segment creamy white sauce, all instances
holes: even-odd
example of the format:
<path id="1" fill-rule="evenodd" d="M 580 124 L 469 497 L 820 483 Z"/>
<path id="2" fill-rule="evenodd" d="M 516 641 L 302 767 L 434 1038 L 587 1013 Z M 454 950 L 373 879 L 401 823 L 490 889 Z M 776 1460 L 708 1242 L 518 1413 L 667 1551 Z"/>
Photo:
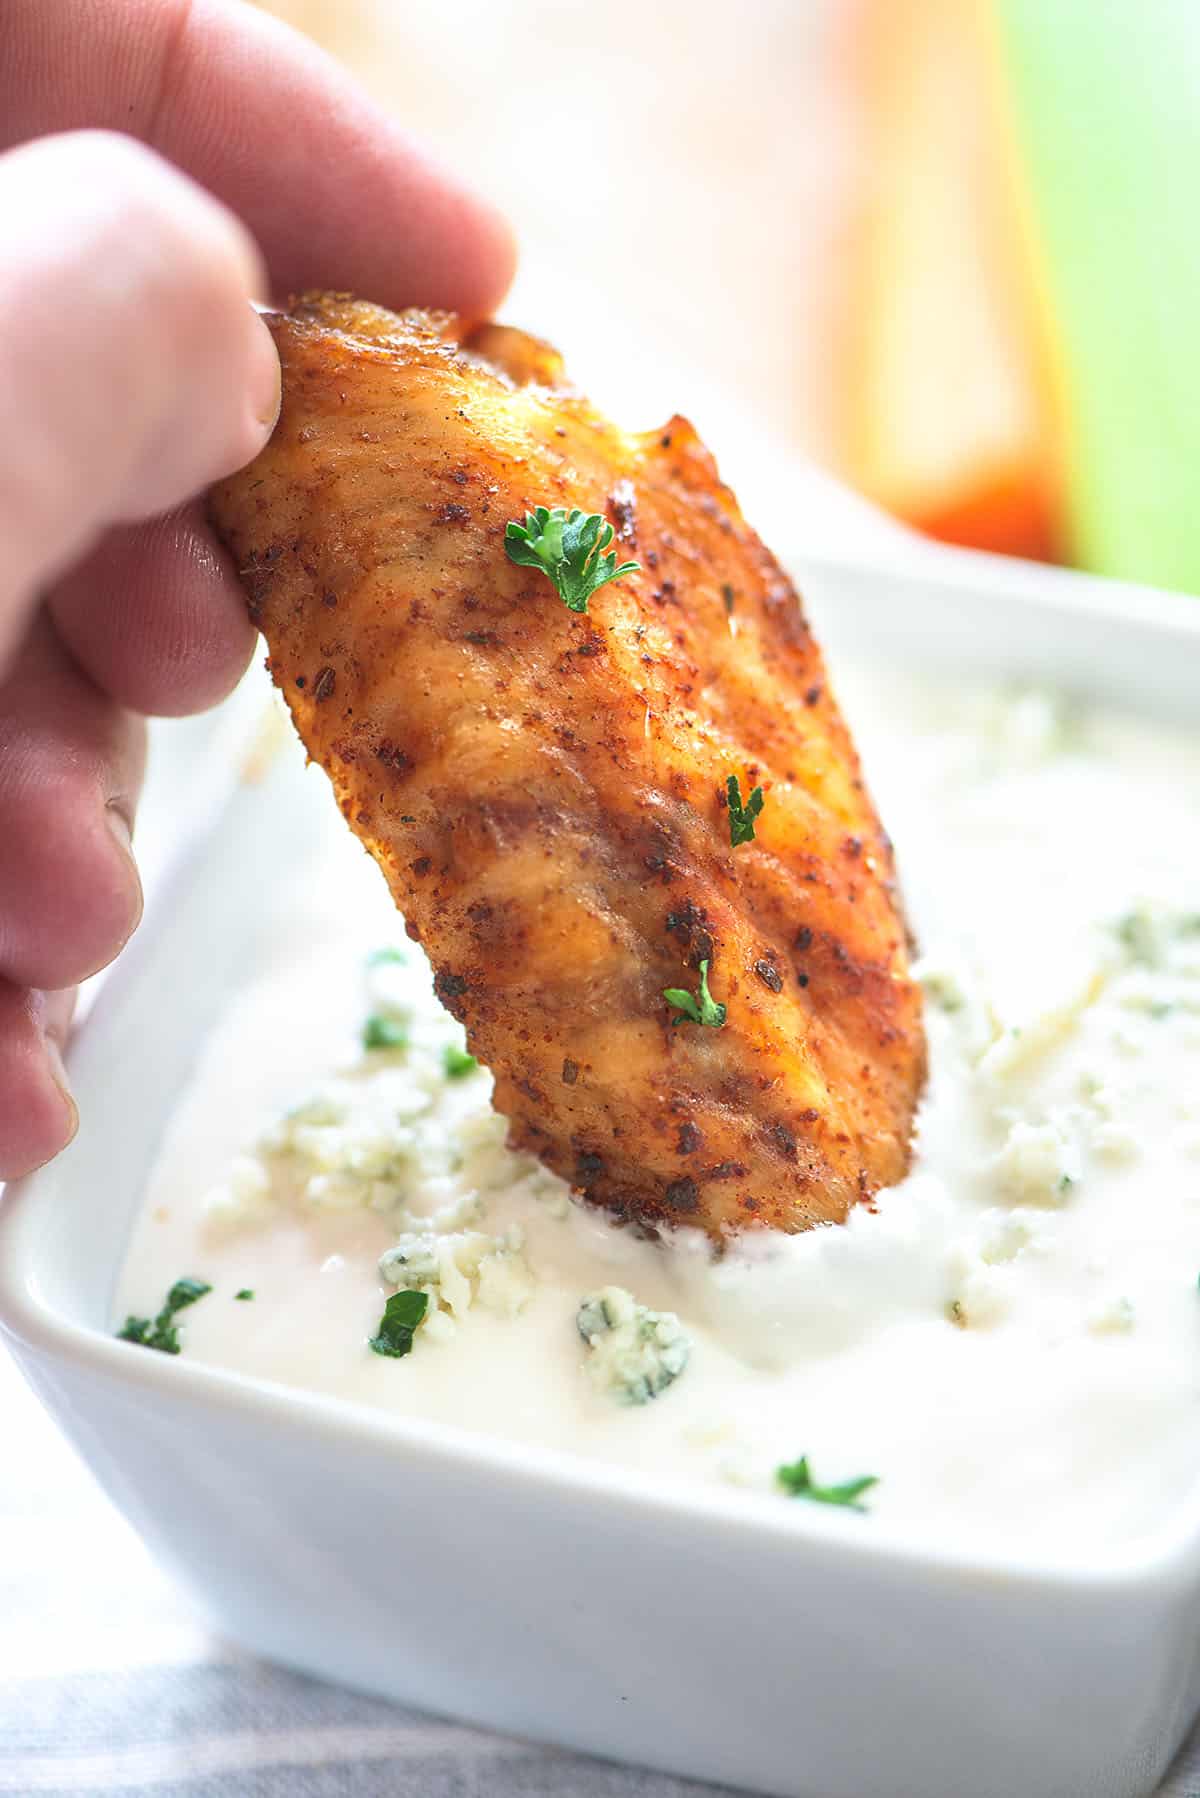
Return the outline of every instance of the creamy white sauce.
<path id="1" fill-rule="evenodd" d="M 369 950 L 405 940 L 378 876 L 326 806 L 329 849 L 254 987 L 229 1008 L 169 1129 L 121 1279 L 117 1315 L 153 1311 L 174 1278 L 199 1275 L 215 1289 L 179 1317 L 186 1357 L 365 1403 L 686 1480 L 730 1482 L 772 1492 L 776 1466 L 807 1454 L 819 1482 L 877 1475 L 868 1506 L 927 1540 L 1062 1547 L 1129 1538 L 1155 1525 L 1195 1482 L 1200 1443 L 1200 748 L 1194 738 L 1046 694 L 959 691 L 893 675 L 842 681 L 876 800 L 898 845 L 909 908 L 921 945 L 933 1071 L 911 1176 L 844 1225 L 792 1237 L 758 1233 L 716 1264 L 694 1232 L 657 1247 L 568 1202 L 562 1184 L 505 1148 L 486 1072 L 447 1080 L 441 1058 L 457 1030 L 434 1003 L 421 957 L 362 973 Z M 651 1403 L 620 1404 L 575 1324 L 582 1298 L 614 1285 L 676 1319 L 692 1345 L 684 1367 Z M 391 1291 L 377 1264 L 401 1239 L 441 1258 L 430 1313 L 405 1359 L 382 1358 L 367 1348 Z M 409 1051 L 361 1055 L 363 1018 L 411 1011 Z M 317 1124 L 279 1120 L 315 1092 Z"/>

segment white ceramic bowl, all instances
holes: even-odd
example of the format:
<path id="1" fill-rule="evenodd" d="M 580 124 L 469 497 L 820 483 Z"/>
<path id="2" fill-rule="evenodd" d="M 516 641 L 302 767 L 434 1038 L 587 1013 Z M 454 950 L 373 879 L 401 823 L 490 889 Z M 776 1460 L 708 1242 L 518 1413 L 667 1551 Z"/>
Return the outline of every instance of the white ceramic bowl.
<path id="1" fill-rule="evenodd" d="M 388 1416 L 132 1348 L 110 1336 L 114 1279 L 162 1128 L 206 1029 L 250 967 L 304 869 L 305 820 L 316 797 L 296 757 L 284 757 L 263 786 L 238 791 L 217 830 L 194 848 L 76 1041 L 70 1059 L 84 1122 L 72 1150 L 0 1202 L 0 1320 L 28 1377 L 118 1504 L 221 1627 L 267 1657 L 431 1709 L 610 1756 L 792 1798 L 1128 1798 L 1153 1788 L 1200 1698 L 1200 1494 L 1135 1553 L 1057 1566 L 915 1550 L 875 1521 L 733 1493 L 660 1487 L 640 1476 Z M 1190 602 L 964 556 L 944 556 L 923 576 L 823 566 L 803 583 L 829 650 L 955 670 L 1053 677 L 1106 698 L 1186 717 L 1200 695 L 1200 607 Z"/>

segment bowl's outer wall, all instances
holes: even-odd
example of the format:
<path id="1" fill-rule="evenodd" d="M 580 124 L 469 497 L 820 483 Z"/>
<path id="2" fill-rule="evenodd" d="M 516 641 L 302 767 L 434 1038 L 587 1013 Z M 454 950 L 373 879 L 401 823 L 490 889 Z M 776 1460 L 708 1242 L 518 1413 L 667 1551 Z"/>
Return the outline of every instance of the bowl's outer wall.
<path id="1" fill-rule="evenodd" d="M 116 974 L 70 1061 L 86 1124 L 71 1152 L 0 1202 L 0 1311 L 28 1377 L 121 1508 L 220 1626 L 260 1652 L 327 1677 L 497 1727 L 705 1779 L 797 1798 L 1140 1798 L 1155 1786 L 1200 1694 L 1196 1621 L 1200 1554 L 1192 1553 L 1175 1577 L 1007 1579 L 863 1551 L 870 1522 L 855 1518 L 786 1539 L 715 1509 L 634 1502 L 578 1475 L 551 1479 L 384 1429 L 333 1429 L 301 1400 L 236 1403 L 221 1376 L 197 1380 L 132 1348 L 103 1356 L 73 1326 L 102 1327 L 127 1230 L 169 1101 L 186 1076 L 204 1020 L 239 980 L 295 877 L 299 821 L 290 774 L 280 790 L 237 796 L 218 839 Z M 982 567 L 978 589 L 840 569 L 815 576 L 817 621 L 841 653 L 872 646 L 884 658 L 1059 677 L 1084 689 L 1177 713 L 1200 688 L 1200 625 L 1181 607 L 1144 626 L 1113 616 L 1113 590 Z"/>
<path id="2" fill-rule="evenodd" d="M 1151 1792 L 1186 1727 L 1196 1697 L 1196 1591 L 1161 1581 L 1143 1589 L 1008 1580 L 862 1556 L 855 1541 L 780 1540 L 714 1514 L 640 1506 L 588 1489 L 586 1473 L 572 1489 L 484 1466 L 477 1473 L 433 1447 L 341 1442 L 332 1453 L 299 1413 L 284 1409 L 268 1424 L 207 1395 L 138 1389 L 16 1341 L 30 1380 L 156 1554 L 222 1627 L 260 1653 L 334 1680 L 446 1714 L 711 1781 L 794 1798 L 1133 1798 Z"/>

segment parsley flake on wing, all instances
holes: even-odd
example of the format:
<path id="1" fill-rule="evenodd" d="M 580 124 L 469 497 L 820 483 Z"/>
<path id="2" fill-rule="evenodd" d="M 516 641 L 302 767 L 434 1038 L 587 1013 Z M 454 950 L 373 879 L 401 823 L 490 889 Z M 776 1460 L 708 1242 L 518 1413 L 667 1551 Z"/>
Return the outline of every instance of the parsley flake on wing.
<path id="1" fill-rule="evenodd" d="M 415 1332 L 425 1317 L 429 1302 L 428 1294 L 418 1290 L 400 1290 L 389 1297 L 375 1335 L 368 1339 L 368 1345 L 375 1354 L 395 1358 L 406 1356 L 412 1349 Z"/>
<path id="2" fill-rule="evenodd" d="M 617 566 L 615 552 L 604 554 L 613 539 L 613 527 L 599 514 L 585 514 L 579 509 L 537 507 L 526 515 L 524 524 L 509 520 L 505 532 L 505 549 L 509 560 L 518 565 L 536 568 L 549 578 L 567 608 L 576 613 L 587 613 L 589 597 L 600 587 L 638 571 L 641 565 L 633 560 Z"/>
<path id="3" fill-rule="evenodd" d="M 116 1334 L 119 1339 L 172 1355 L 178 1355 L 181 1350 L 178 1329 L 174 1321 L 178 1313 L 212 1291 L 210 1283 L 192 1278 L 182 1278 L 172 1285 L 158 1314 L 152 1319 L 128 1315 L 123 1326 Z"/>
<path id="4" fill-rule="evenodd" d="M 755 839 L 755 821 L 762 811 L 764 804 L 764 794 L 761 785 L 757 786 L 750 792 L 744 806 L 741 797 L 738 775 L 730 775 L 726 783 L 731 846 L 735 847 Z"/>
<path id="5" fill-rule="evenodd" d="M 673 1020 L 674 1026 L 687 1021 L 714 1028 L 720 1028 L 726 1022 L 727 1010 L 725 1004 L 714 1000 L 708 988 L 708 974 L 709 962 L 706 958 L 699 963 L 699 985 L 698 994 L 694 995 L 686 989 L 678 988 L 663 989 L 663 996 L 672 1007 L 678 1010 L 681 1015 Z"/>
<path id="6" fill-rule="evenodd" d="M 813 1479 L 806 1455 L 793 1463 L 781 1465 L 776 1472 L 776 1480 L 789 1496 L 808 1499 L 814 1502 L 865 1512 L 868 1508 L 859 1501 L 863 1494 L 878 1483 L 878 1476 L 863 1476 L 833 1485 L 821 1485 Z"/>

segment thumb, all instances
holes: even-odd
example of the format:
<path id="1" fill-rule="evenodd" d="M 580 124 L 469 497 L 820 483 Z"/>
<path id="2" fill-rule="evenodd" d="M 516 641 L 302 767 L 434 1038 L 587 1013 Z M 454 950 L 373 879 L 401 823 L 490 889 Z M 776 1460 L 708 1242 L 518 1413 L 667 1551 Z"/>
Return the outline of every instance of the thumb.
<path id="1" fill-rule="evenodd" d="M 271 432 L 279 407 L 279 363 L 270 335 L 249 302 L 265 281 L 256 247 L 236 218 L 178 171 L 130 139 L 106 132 L 80 132 L 36 141 L 0 157 L 0 667 L 8 661 L 27 624 L 39 588 L 69 565 L 110 525 L 160 513 L 254 457 Z"/>

